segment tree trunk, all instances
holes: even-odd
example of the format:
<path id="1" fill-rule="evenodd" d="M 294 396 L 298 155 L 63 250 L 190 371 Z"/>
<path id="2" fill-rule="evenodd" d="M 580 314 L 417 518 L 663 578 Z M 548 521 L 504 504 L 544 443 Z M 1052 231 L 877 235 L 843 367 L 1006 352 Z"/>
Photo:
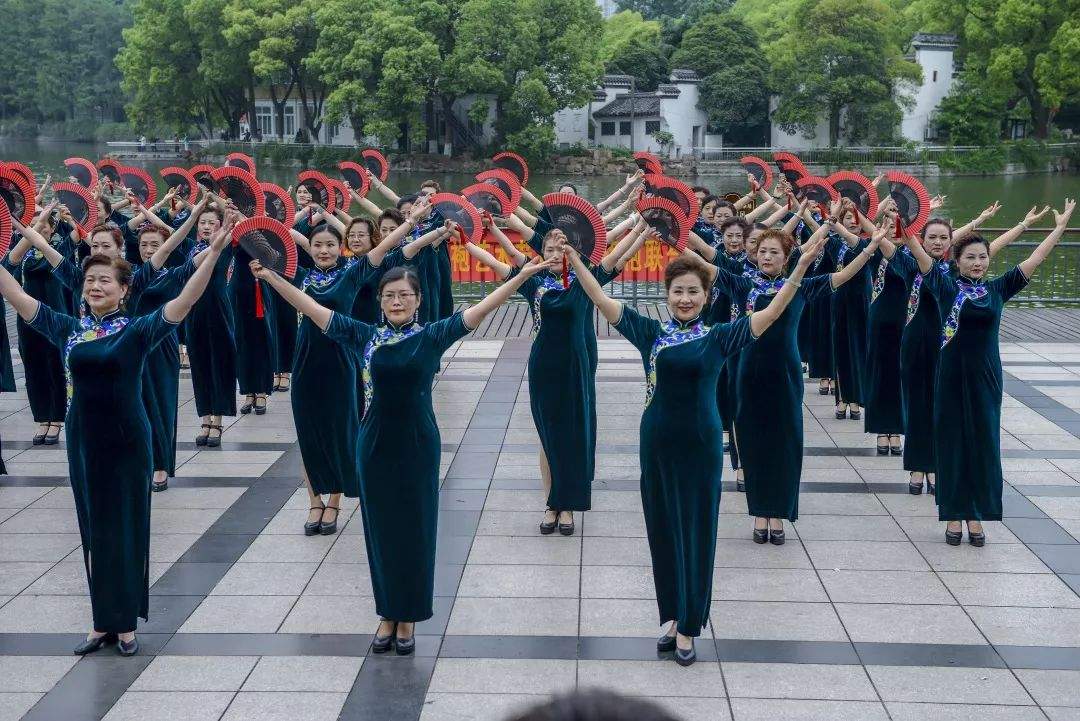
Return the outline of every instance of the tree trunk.
<path id="1" fill-rule="evenodd" d="M 445 96 L 440 96 L 444 118 L 444 141 L 443 154 L 446 156 L 452 156 L 454 143 L 453 124 L 456 118 L 453 113 L 453 98 Z"/>
<path id="2" fill-rule="evenodd" d="M 829 147 L 835 147 L 838 143 L 840 131 L 839 125 L 840 123 L 840 116 L 841 108 L 829 106 Z"/>

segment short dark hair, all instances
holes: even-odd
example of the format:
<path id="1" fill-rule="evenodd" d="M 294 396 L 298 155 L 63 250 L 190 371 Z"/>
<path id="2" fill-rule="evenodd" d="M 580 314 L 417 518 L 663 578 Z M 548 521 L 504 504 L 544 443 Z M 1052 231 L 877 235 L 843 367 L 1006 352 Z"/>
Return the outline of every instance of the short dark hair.
<path id="1" fill-rule="evenodd" d="M 121 285 L 130 286 L 133 276 L 131 264 L 123 258 L 119 257 L 112 257 L 99 253 L 95 253 L 85 258 L 82 263 L 82 268 L 84 275 L 92 267 L 102 266 L 111 268 L 116 271 L 117 279 Z"/>
<path id="2" fill-rule="evenodd" d="M 924 226 L 920 234 L 921 238 L 925 238 L 927 230 L 931 225 L 940 225 L 945 226 L 948 230 L 949 237 L 952 238 L 954 230 L 950 222 L 942 218 L 930 218 Z"/>
<path id="3" fill-rule="evenodd" d="M 385 219 L 389 219 L 400 225 L 405 222 L 405 217 L 401 212 L 401 211 L 395 208 L 387 208 L 380 213 L 377 219 L 379 225 Z M 399 203 L 406 201 L 403 198 Z"/>
<path id="4" fill-rule="evenodd" d="M 208 206 L 203 209 L 196 220 L 196 223 L 200 217 L 208 213 L 212 213 L 217 216 L 218 219 L 223 225 L 225 218 L 223 211 L 219 208 L 215 206 Z"/>
<path id="5" fill-rule="evenodd" d="M 123 248 L 124 244 L 121 232 L 116 226 L 100 224 L 93 227 L 87 237 L 87 241 L 92 240 L 93 236 L 100 233 L 104 233 L 110 235 L 117 248 Z"/>
<path id="6" fill-rule="evenodd" d="M 389 283 L 401 280 L 406 280 L 419 298 L 421 294 L 421 285 L 416 270 L 410 266 L 396 266 L 384 274 L 378 285 L 377 294 L 381 296 L 383 290 Z"/>
<path id="7" fill-rule="evenodd" d="M 707 197 L 712 195 L 711 191 L 709 191 L 706 187 L 698 185 L 692 186 L 691 187 L 692 192 L 697 193 L 704 193 Z"/>
<path id="8" fill-rule="evenodd" d="M 965 249 L 969 246 L 975 244 L 983 244 L 989 253 L 989 242 L 980 235 L 973 233 L 963 236 L 960 240 L 956 241 L 952 248 L 952 258 L 959 258 Z"/>
<path id="9" fill-rule="evenodd" d="M 728 228 L 735 226 L 739 226 L 743 231 L 744 237 L 749 235 L 752 228 L 751 224 L 742 216 L 737 215 L 724 221 L 719 228 L 721 234 L 725 233 Z"/>
<path id="10" fill-rule="evenodd" d="M 156 225 L 152 224 L 148 224 L 142 227 L 141 227 L 138 233 L 138 238 L 141 240 L 144 235 L 152 234 L 157 234 L 161 236 L 163 240 L 167 240 L 171 233 Z"/>
<path id="11" fill-rule="evenodd" d="M 732 202 L 725 199 L 718 199 L 716 205 L 716 209 L 725 208 L 729 208 L 735 216 L 739 214 L 737 210 Z"/>
<path id="12" fill-rule="evenodd" d="M 559 188 L 561 193 L 563 188 L 569 188 L 575 196 L 580 194 L 577 188 L 573 183 L 565 182 L 560 184 Z"/>
<path id="13" fill-rule="evenodd" d="M 441 186 L 436 180 L 432 179 L 427 179 L 421 183 L 420 188 L 422 190 L 427 187 L 435 188 L 434 189 L 436 193 L 441 192 Z"/>
<path id="14" fill-rule="evenodd" d="M 108 216 L 112 214 L 112 206 L 110 201 L 106 198 L 102 196 L 97 199 L 101 203 L 106 215 Z M 103 222 L 108 219 L 105 218 L 100 220 Z"/>
<path id="15" fill-rule="evenodd" d="M 675 279 L 687 274 L 693 274 L 699 278 L 703 287 L 708 287 L 710 283 L 709 272 L 698 263 L 685 257 L 680 256 L 671 261 L 666 267 L 664 279 L 665 289 L 669 289 Z"/>
<path id="16" fill-rule="evenodd" d="M 409 194 L 400 197 L 396 204 L 395 209 L 400 210 L 403 205 L 415 203 L 418 197 L 416 194 Z M 384 216 L 386 211 L 385 210 L 383 214 Z M 380 219 L 383 217 L 380 215 Z"/>
<path id="17" fill-rule="evenodd" d="M 795 241 L 792 235 L 781 230 L 777 229 L 768 229 L 758 239 L 758 248 L 760 248 L 762 243 L 767 240 L 775 240 L 780 243 L 785 257 L 789 257 L 795 245 Z"/>
<path id="18" fill-rule="evenodd" d="M 321 223 L 312 230 L 311 235 L 311 239 L 313 240 L 315 236 L 320 233 L 325 233 L 329 234 L 336 239 L 339 245 L 342 243 L 342 236 L 339 230 L 335 227 L 325 223 Z"/>

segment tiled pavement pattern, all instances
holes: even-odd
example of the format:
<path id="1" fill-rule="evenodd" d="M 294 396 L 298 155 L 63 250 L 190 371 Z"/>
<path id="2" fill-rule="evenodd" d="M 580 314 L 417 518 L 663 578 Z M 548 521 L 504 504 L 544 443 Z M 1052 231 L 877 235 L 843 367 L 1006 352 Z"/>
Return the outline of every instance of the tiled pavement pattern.
<path id="1" fill-rule="evenodd" d="M 139 630 L 144 653 L 126 660 L 109 650 L 79 661 L 70 654 L 90 619 L 63 449 L 29 449 L 32 426 L 23 393 L 0 395 L 2 451 L 11 475 L 0 478 L 0 720 L 358 719 L 399 720 L 503 719 L 509 712 L 557 691 L 596 685 L 656 698 L 688 719 L 1080 719 L 1080 344 L 1005 344 L 1007 383 L 1002 438 L 1006 478 L 1006 522 L 989 524 L 987 548 L 946 547 L 930 496 L 909 497 L 898 457 L 878 458 L 857 422 L 833 420 L 830 402 L 808 384 L 802 515 L 783 547 L 753 545 L 744 500 L 728 477 L 722 502 L 710 629 L 697 645 L 700 661 L 688 670 L 656 657 L 653 642 L 658 630 L 637 482 L 637 428 L 645 389 L 640 359 L 627 342 L 614 338 L 600 340 L 598 456 L 593 511 L 579 515 L 577 536 L 540 537 L 535 530 L 543 506 L 525 380 L 528 339 L 467 340 L 451 350 L 433 393 L 444 446 L 435 618 L 419 625 L 416 657 L 370 656 L 366 650 L 376 625 L 359 517 L 348 503 L 337 536 L 305 538 L 301 531 L 308 504 L 297 480 L 298 458 L 288 401 L 275 395 L 266 416 L 235 418 L 220 449 L 196 451 L 189 379 L 182 379 L 181 465 L 169 491 L 153 496 L 151 621 Z"/>

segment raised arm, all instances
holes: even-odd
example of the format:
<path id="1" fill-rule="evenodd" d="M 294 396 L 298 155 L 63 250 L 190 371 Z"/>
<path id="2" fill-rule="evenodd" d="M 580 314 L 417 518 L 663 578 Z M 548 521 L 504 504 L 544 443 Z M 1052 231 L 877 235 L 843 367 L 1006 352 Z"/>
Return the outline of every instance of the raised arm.
<path id="1" fill-rule="evenodd" d="M 695 233 L 691 231 L 688 237 L 687 247 L 707 261 L 712 262 L 720 251 L 707 243 Z"/>
<path id="2" fill-rule="evenodd" d="M 231 226 L 222 226 L 212 240 L 210 246 L 206 251 L 207 255 L 176 297 L 165 304 L 162 311 L 165 319 L 172 323 L 178 323 L 184 320 L 194 305 L 204 293 L 207 287 L 221 253 L 225 246 L 231 239 Z"/>
<path id="3" fill-rule="evenodd" d="M 577 252 L 569 246 L 564 250 L 574 268 L 577 279 L 586 293 L 605 318 L 612 324 L 617 323 L 621 317 L 624 304 L 609 297 L 603 290 L 600 284 L 587 268 Z"/>
<path id="4" fill-rule="evenodd" d="M 378 206 L 367 197 L 359 195 L 355 190 L 350 188 L 349 192 L 352 194 L 353 202 L 358 204 L 362 210 L 372 218 L 378 218 L 382 211 Z"/>
<path id="5" fill-rule="evenodd" d="M 614 248 L 607 253 L 601 261 L 601 265 L 605 271 L 611 272 L 623 257 L 627 250 L 636 240 L 646 228 L 644 221 L 640 221 L 615 244 Z"/>
<path id="6" fill-rule="evenodd" d="M 628 194 L 622 202 L 611 211 L 603 215 L 603 220 L 606 225 L 620 217 L 632 209 L 638 198 L 641 194 L 639 190 L 634 190 Z"/>
<path id="7" fill-rule="evenodd" d="M 750 317 L 750 324 L 751 332 L 755 338 L 760 337 L 782 314 L 793 298 L 807 270 L 813 261 L 822 251 L 824 247 L 824 238 L 822 237 L 810 245 L 809 249 L 800 255 L 797 265 L 771 303 L 765 308 L 759 311 L 755 311 Z"/>
<path id="8" fill-rule="evenodd" d="M 792 235 L 800 220 L 802 220 L 806 209 L 807 203 L 804 199 L 798 206 L 796 210 L 782 228 L 782 232 Z M 811 220 L 812 223 L 815 228 L 817 224 Z"/>
<path id="9" fill-rule="evenodd" d="M 983 210 L 976 218 L 963 226 L 954 230 L 952 238 L 953 243 L 976 231 L 978 227 L 994 216 L 1000 210 L 1001 206 L 999 202 L 995 201 L 992 205 Z"/>
<path id="10" fill-rule="evenodd" d="M 616 204 L 621 196 L 629 191 L 635 184 L 639 182 L 643 176 L 643 171 L 638 168 L 635 172 L 627 176 L 623 186 L 622 186 L 606 198 L 598 203 L 596 207 L 602 213 L 612 206 Z"/>
<path id="11" fill-rule="evenodd" d="M 839 271 L 831 274 L 830 281 L 833 288 L 838 288 L 856 275 L 870 259 L 878 248 L 880 243 L 887 235 L 889 230 L 887 221 L 881 227 L 876 228 L 869 244 L 863 249 Z"/>
<path id="12" fill-rule="evenodd" d="M 1023 220 L 1018 224 L 998 237 L 989 244 L 989 253 L 991 258 L 1021 236 L 1035 223 L 1052 209 L 1048 205 L 1041 211 L 1037 211 L 1037 206 L 1033 206 L 1028 212 Z"/>
<path id="13" fill-rule="evenodd" d="M 333 317 L 333 312 L 290 283 L 275 272 L 262 266 L 257 260 L 252 260 L 249 264 L 252 273 L 255 277 L 268 283 L 281 297 L 298 311 L 309 318 L 321 329 L 325 331 Z"/>
<path id="14" fill-rule="evenodd" d="M 476 329 L 488 314 L 506 302 L 524 283 L 529 278 L 542 270 L 553 270 L 558 262 L 555 258 L 547 262 L 538 257 L 525 265 L 517 275 L 502 284 L 477 303 L 463 311 L 463 320 L 467 328 Z"/>
<path id="15" fill-rule="evenodd" d="M 448 238 L 457 227 L 451 221 L 447 221 L 444 225 L 436 228 L 421 236 L 415 240 L 407 244 L 401 251 L 406 259 L 410 259 L 414 257 L 424 248 L 430 245 L 435 244 Z M 391 233 L 387 239 L 392 239 L 397 231 L 395 229 L 395 233 Z"/>
<path id="16" fill-rule="evenodd" d="M 175 249 L 188 235 L 191 229 L 196 223 L 209 200 L 204 196 L 198 203 L 195 208 L 181 226 L 176 231 L 171 231 L 167 238 L 149 259 L 154 270 L 160 270 L 165 264 L 169 256 Z"/>
<path id="17" fill-rule="evenodd" d="M 775 204 L 775 200 L 766 194 L 767 199 L 748 212 L 744 214 L 744 219 L 748 222 L 752 223 L 757 221 L 757 219 L 771 212 Z"/>
<path id="18" fill-rule="evenodd" d="M 38 312 L 39 302 L 26 293 L 17 280 L 4 267 L 0 266 L 0 294 L 15 310 L 23 321 L 30 322 Z"/>
<path id="19" fill-rule="evenodd" d="M 710 287 L 715 283 L 721 269 L 704 259 L 696 252 L 688 247 L 682 251 L 681 256 L 692 260 L 708 274 Z"/>
<path id="20" fill-rule="evenodd" d="M 508 264 L 501 262 L 485 249 L 478 246 L 470 241 L 465 244 L 466 251 L 474 258 L 490 268 L 500 280 L 505 280 L 508 275 L 512 272 L 512 267 Z"/>
<path id="21" fill-rule="evenodd" d="M 15 231 L 19 233 L 31 243 L 33 247 L 40 251 L 50 265 L 55 268 L 65 261 L 65 257 L 60 253 L 34 228 L 25 226 L 17 219 L 12 216 L 12 225 Z"/>
<path id="22" fill-rule="evenodd" d="M 1055 227 L 1047 236 L 1034 250 L 1031 255 L 1018 266 L 1026 278 L 1030 279 L 1038 268 L 1046 259 L 1060 240 L 1067 227 L 1070 218 L 1076 206 L 1076 200 L 1067 198 L 1062 212 L 1054 211 Z"/>
<path id="23" fill-rule="evenodd" d="M 499 245 L 507 255 L 514 267 L 522 267 L 528 260 L 528 256 L 517 248 L 496 224 L 490 216 L 485 216 L 486 220 L 485 225 L 496 240 Z"/>
<path id="24" fill-rule="evenodd" d="M 390 201 L 391 205 L 395 206 L 400 201 L 400 197 L 391 189 L 387 186 L 377 177 L 369 172 L 369 176 L 371 188 L 377 190 Z"/>
<path id="25" fill-rule="evenodd" d="M 528 201 L 534 209 L 538 210 L 543 207 L 542 201 L 529 191 L 526 187 L 522 186 L 522 199 Z"/>
<path id="26" fill-rule="evenodd" d="M 52 181 L 51 174 L 47 174 L 35 197 L 35 204 L 40 205 Z"/>
<path id="27" fill-rule="evenodd" d="M 537 217 L 531 214 L 519 205 L 513 212 L 512 216 L 515 216 L 525 224 L 531 228 L 535 226 L 537 222 Z"/>
<path id="28" fill-rule="evenodd" d="M 918 265 L 920 273 L 925 274 L 929 273 L 933 267 L 934 261 L 932 257 L 926 252 L 918 238 L 909 235 L 905 235 L 904 242 Z"/>

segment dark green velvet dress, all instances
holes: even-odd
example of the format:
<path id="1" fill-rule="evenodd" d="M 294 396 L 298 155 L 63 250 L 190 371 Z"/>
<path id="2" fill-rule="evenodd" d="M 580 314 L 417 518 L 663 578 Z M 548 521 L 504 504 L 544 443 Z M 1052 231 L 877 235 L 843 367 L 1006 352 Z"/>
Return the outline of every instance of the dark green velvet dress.
<path id="1" fill-rule="evenodd" d="M 831 295 L 832 343 L 835 371 L 832 376 L 835 380 L 834 395 L 839 403 L 854 403 L 862 405 L 866 396 L 865 389 L 867 320 L 870 291 L 870 278 L 868 269 L 865 265 L 855 276 Z M 866 240 L 861 241 L 855 249 L 841 241 L 828 243 L 827 251 L 838 272 L 866 245 Z"/>
<path id="2" fill-rule="evenodd" d="M 528 368 L 531 413 L 550 468 L 551 487 L 547 501 L 548 508 L 560 511 L 585 511 L 591 508 L 591 493 L 595 467 L 596 415 L 595 373 L 597 365 L 595 333 L 592 323 L 594 306 L 579 283 L 573 277 L 568 288 L 564 289 L 561 275 L 539 273 L 527 279 L 518 292 L 529 303 L 534 323 Z M 591 271 L 602 286 L 614 276 L 598 265 Z M 510 278 L 519 271 L 514 268 Z"/>
<path id="3" fill-rule="evenodd" d="M 914 259 L 906 248 L 900 248 L 889 263 L 889 271 L 904 280 L 907 297 L 904 330 L 902 334 L 900 356 L 901 394 L 904 410 L 904 435 L 903 469 L 907 471 L 933 473 L 936 469 L 934 446 L 934 388 L 940 345 L 941 330 L 943 322 L 936 297 L 927 287 Z M 936 261 L 933 272 L 949 274 L 951 265 L 945 261 Z"/>
<path id="4" fill-rule="evenodd" d="M 826 293 L 808 302 L 804 310 L 799 332 L 805 335 L 803 360 L 808 364 L 808 376 L 813 379 L 832 378 L 834 371 L 831 306 L 832 294 Z M 830 275 L 837 270 L 834 257 L 827 252 L 823 252 L 814 260 L 805 277 L 814 277 L 820 275 Z"/>
<path id="5" fill-rule="evenodd" d="M 436 248 L 438 259 L 439 285 L 439 319 L 450 317 L 455 311 L 455 303 L 452 290 L 453 280 L 449 241 L 442 241 Z"/>
<path id="6" fill-rule="evenodd" d="M 222 252 L 206 290 L 191 310 L 184 324 L 196 409 L 198 416 L 214 415 L 231 416 L 236 415 L 236 352 L 233 313 L 228 286 L 228 278 L 233 262 L 233 246 L 229 243 Z M 208 244 L 200 242 L 193 246 L 189 258 L 208 248 Z"/>
<path id="7" fill-rule="evenodd" d="M 135 631 L 138 617 L 148 619 L 150 507 L 150 485 L 153 469 L 151 431 L 140 384 L 130 381 L 142 377 L 147 359 L 156 345 L 176 330 L 159 311 L 132 320 L 117 311 L 98 320 L 90 314 L 80 319 L 41 306 L 30 326 L 65 353 L 72 394 L 65 427 L 70 479 L 74 495 L 93 612 L 93 628 L 98 631 L 120 633 Z"/>
<path id="8" fill-rule="evenodd" d="M 881 434 L 902 434 L 904 427 L 900 372 L 900 348 L 907 307 L 907 288 L 902 278 L 888 271 L 889 261 L 878 249 L 867 264 L 872 282 L 868 316 L 866 353 L 864 430 L 868 433 Z"/>
<path id="9" fill-rule="evenodd" d="M 176 333 L 170 333 L 148 354 L 142 379 L 142 394 L 152 433 L 153 470 L 165 470 L 171 476 L 175 475 L 179 374 L 180 368 L 179 341 Z M 194 262 L 188 260 L 183 266 L 155 271 L 149 263 L 142 264 L 135 273 L 126 306 L 133 318 L 155 312 L 178 295 L 195 270 Z"/>
<path id="10" fill-rule="evenodd" d="M 358 354 L 334 342 L 305 316 L 300 322 L 293 368 L 291 403 L 300 451 L 308 478 L 316 495 L 341 493 L 351 498 L 359 497 L 358 456 L 359 417 L 363 414 L 363 399 L 358 363 Z M 366 258 L 342 260 L 329 270 L 312 269 L 305 274 L 299 284 L 302 290 L 328 309 L 347 315 L 360 288 L 369 284 L 395 264 L 394 254 L 389 254 L 380 267 L 371 267 Z"/>
<path id="11" fill-rule="evenodd" d="M 717 402 L 723 428 L 730 435 L 733 431 L 735 412 L 735 402 L 738 392 L 738 388 L 732 363 L 725 363 L 720 372 L 717 389 Z M 703 313 L 703 318 L 707 324 L 712 325 L 730 322 L 739 315 L 738 310 L 733 308 L 733 298 L 728 295 L 726 286 L 714 282 L 709 292 L 710 301 Z M 720 243 L 712 263 L 720 269 L 735 275 L 752 273 L 757 270 L 744 253 L 734 256 L 727 254 Z M 742 466 L 736 439 L 730 438 L 730 460 L 732 469 L 737 470 Z"/>
<path id="12" fill-rule="evenodd" d="M 419 250 L 406 264 L 415 270 L 420 282 L 422 299 L 418 312 L 418 319 L 420 323 L 425 325 L 440 319 L 441 310 L 439 285 L 440 281 L 439 264 L 439 250 L 429 245 Z"/>
<path id="13" fill-rule="evenodd" d="M 937 469 L 936 498 L 940 520 L 1001 520 L 1003 479 L 1000 456 L 1000 423 L 1003 388 L 1003 377 L 999 349 L 999 328 L 1004 304 L 1027 285 L 1028 280 L 1018 266 L 989 281 L 971 282 L 956 274 L 931 273 L 924 277 L 924 284 L 936 297 L 944 319 L 935 391 L 934 418 Z"/>
<path id="14" fill-rule="evenodd" d="M 797 521 L 803 450 L 803 424 L 802 405 L 804 386 L 798 342 L 798 331 L 802 315 L 807 305 L 832 292 L 831 275 L 817 275 L 803 280 L 789 305 L 777 321 L 763 333 L 757 342 L 741 351 L 729 364 L 739 390 L 735 405 L 735 427 L 745 479 L 749 516 Z M 768 307 L 783 286 L 783 279 L 768 279 L 759 272 L 749 276 L 736 276 L 721 270 L 716 281 L 734 298 L 743 317 L 749 318 L 748 310 L 758 311 Z"/>
<path id="15" fill-rule="evenodd" d="M 6 321 L 6 303 L 0 298 L 0 392 L 13 392 L 17 390 L 14 377 L 10 343 Z"/>
<path id="16" fill-rule="evenodd" d="M 415 323 L 400 330 L 388 325 L 375 326 L 354 320 L 343 313 L 334 313 L 325 335 L 351 352 L 361 354 L 367 409 L 360 423 L 359 444 L 360 505 L 377 614 L 391 620 L 420 622 L 432 617 L 438 510 L 438 489 L 441 440 L 432 404 L 431 386 L 445 350 L 470 332 L 460 313 L 426 326 Z"/>
<path id="17" fill-rule="evenodd" d="M 640 427 L 641 496 L 651 556 L 660 623 L 676 620 L 679 633 L 697 637 L 708 620 L 710 604 L 723 465 L 722 428 L 715 398 L 719 372 L 725 362 L 753 340 L 747 317 L 733 323 L 709 326 L 700 321 L 682 325 L 672 320 L 662 324 L 624 306 L 622 317 L 615 327 L 639 350 L 644 361 L 647 385 L 646 403 Z"/>
<path id="18" fill-rule="evenodd" d="M 266 299 L 271 293 L 269 288 L 263 281 L 259 281 L 252 275 L 249 265 L 251 258 L 241 247 L 236 247 L 234 265 L 229 286 L 235 326 L 237 380 L 241 394 L 270 394 L 273 388 L 273 377 L 277 367 L 277 353 L 275 333 L 274 304 Z"/>

